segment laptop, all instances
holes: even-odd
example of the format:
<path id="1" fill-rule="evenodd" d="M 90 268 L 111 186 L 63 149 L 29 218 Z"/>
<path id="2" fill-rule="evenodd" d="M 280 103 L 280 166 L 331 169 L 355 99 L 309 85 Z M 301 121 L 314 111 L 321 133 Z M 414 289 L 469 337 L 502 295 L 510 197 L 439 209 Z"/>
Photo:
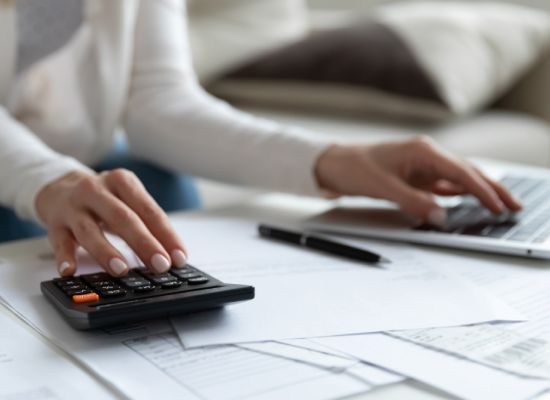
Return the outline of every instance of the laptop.
<path id="1" fill-rule="evenodd" d="M 471 196 L 456 197 L 447 201 L 448 218 L 444 226 L 438 227 L 420 224 L 392 206 L 373 206 L 371 201 L 360 205 L 343 202 L 339 206 L 305 221 L 303 225 L 306 229 L 330 233 L 337 233 L 413 243 L 519 256 L 542 259 L 550 259 L 550 170 L 531 167 L 519 167 L 499 168 L 494 166 L 484 168 L 488 174 L 508 187 L 512 193 L 522 201 L 524 209 L 518 213 L 509 212 L 500 216 L 495 216 Z"/>

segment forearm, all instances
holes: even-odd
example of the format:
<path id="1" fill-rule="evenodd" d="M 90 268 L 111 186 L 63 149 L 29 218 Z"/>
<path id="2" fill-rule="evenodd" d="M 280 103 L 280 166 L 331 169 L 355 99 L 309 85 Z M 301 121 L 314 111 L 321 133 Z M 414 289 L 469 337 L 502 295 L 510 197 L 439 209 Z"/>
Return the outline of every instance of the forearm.
<path id="1" fill-rule="evenodd" d="M 286 127 L 242 113 L 209 96 L 199 87 L 191 65 L 181 2 L 174 0 L 154 0 L 142 3 L 135 36 L 134 66 L 125 125 L 132 151 L 141 156 L 167 168 L 227 182 L 306 194 L 317 193 L 317 185 L 313 172 L 315 161 L 328 145 L 318 141 L 312 135 L 298 129 Z"/>
<path id="2" fill-rule="evenodd" d="M 239 112 L 224 104 L 205 96 L 191 95 L 181 88 L 169 90 L 144 90 L 132 97 L 127 126 L 131 150 L 139 156 L 150 160 L 166 168 L 225 182 L 311 195 L 319 193 L 313 174 L 315 161 L 327 145 L 313 139 L 310 134 L 295 128 L 286 127 Z"/>
<path id="3" fill-rule="evenodd" d="M 40 222 L 36 212 L 35 201 L 38 192 L 49 183 L 70 172 L 76 170 L 89 170 L 77 161 L 59 154 L 50 149 L 25 127 L 12 118 L 5 110 L 0 107 L 0 204 L 5 207 L 14 208 L 20 217 Z"/>

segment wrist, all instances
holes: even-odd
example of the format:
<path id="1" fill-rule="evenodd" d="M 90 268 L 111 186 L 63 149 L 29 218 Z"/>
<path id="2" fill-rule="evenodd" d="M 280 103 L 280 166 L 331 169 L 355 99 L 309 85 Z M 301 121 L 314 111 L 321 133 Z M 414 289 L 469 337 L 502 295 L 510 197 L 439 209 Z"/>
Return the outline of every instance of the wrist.
<path id="1" fill-rule="evenodd" d="M 51 207 L 49 206 L 57 204 L 56 198 L 64 194 L 63 187 L 67 188 L 77 182 L 84 177 L 90 176 L 90 172 L 78 170 L 73 170 L 44 185 L 38 192 L 35 199 L 35 208 L 37 216 L 43 223 L 47 223 L 48 215 L 48 211 Z"/>

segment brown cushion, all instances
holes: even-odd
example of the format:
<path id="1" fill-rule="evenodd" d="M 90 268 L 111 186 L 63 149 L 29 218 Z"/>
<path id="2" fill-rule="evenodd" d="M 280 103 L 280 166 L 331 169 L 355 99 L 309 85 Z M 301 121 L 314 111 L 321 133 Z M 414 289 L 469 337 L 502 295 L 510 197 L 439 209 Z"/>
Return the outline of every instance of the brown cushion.
<path id="1" fill-rule="evenodd" d="M 405 43 L 389 28 L 373 21 L 365 21 L 359 25 L 348 28 L 329 31 L 313 35 L 297 43 L 278 50 L 227 74 L 227 79 L 299 81 L 304 82 L 335 83 L 347 85 L 369 87 L 413 98 L 441 101 L 432 82 L 419 65 Z"/>

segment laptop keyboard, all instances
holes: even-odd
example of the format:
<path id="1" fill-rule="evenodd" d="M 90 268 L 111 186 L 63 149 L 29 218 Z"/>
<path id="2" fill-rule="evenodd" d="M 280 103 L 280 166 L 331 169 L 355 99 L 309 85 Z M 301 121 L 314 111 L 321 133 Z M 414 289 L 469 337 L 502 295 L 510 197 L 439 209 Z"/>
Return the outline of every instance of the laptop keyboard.
<path id="1" fill-rule="evenodd" d="M 449 233 L 508 240 L 512 241 L 534 243 L 543 243 L 550 235 L 550 180 L 515 176 L 508 176 L 500 180 L 516 197 L 520 199 L 524 207 L 522 211 L 515 213 L 509 212 L 499 216 L 494 215 L 488 210 L 481 206 L 475 198 L 467 197 L 458 205 L 448 209 L 448 218 L 445 226 L 437 228 L 425 224 L 415 229 L 420 230 L 438 231 Z"/>

